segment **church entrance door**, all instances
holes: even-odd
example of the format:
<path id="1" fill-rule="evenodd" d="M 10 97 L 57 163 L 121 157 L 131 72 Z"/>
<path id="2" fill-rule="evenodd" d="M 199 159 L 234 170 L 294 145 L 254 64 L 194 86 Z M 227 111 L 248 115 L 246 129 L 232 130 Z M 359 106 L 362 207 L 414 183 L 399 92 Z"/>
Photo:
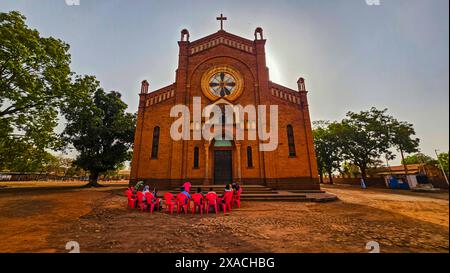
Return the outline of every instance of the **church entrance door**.
<path id="1" fill-rule="evenodd" d="M 214 184 L 220 184 L 222 185 L 227 184 L 232 182 L 232 151 L 230 150 L 215 150 L 214 153 Z"/>

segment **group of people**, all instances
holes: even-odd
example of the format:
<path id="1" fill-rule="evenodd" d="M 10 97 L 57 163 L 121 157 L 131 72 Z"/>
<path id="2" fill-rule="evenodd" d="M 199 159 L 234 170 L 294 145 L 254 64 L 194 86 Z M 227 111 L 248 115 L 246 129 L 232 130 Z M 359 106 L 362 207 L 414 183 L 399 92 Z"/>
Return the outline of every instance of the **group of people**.
<path id="1" fill-rule="evenodd" d="M 201 203 L 202 202 L 208 194 L 213 194 L 217 196 L 219 200 L 224 203 L 225 201 L 225 194 L 229 192 L 232 192 L 234 196 L 241 192 L 241 187 L 238 182 L 233 182 L 233 183 L 225 185 L 225 187 L 224 192 L 220 196 L 215 192 L 213 188 L 209 188 L 209 191 L 205 193 L 205 192 L 202 191 L 202 188 L 197 188 L 197 193 L 202 195 Z M 192 198 L 190 193 L 191 189 L 191 183 L 189 182 L 185 182 L 179 191 L 183 194 L 188 198 L 185 199 L 187 203 Z"/>
<path id="2" fill-rule="evenodd" d="M 141 196 L 142 202 L 147 204 L 152 203 L 158 210 L 162 210 L 162 204 L 163 206 L 162 198 L 159 198 L 158 191 L 155 187 L 151 192 L 150 186 L 146 185 L 142 182 L 138 182 L 134 187 L 130 187 L 127 191 L 130 196 Z M 201 195 L 202 197 L 200 201 L 202 205 L 208 195 L 215 195 L 220 202 L 225 203 L 226 199 L 225 197 L 227 194 L 233 197 L 239 196 L 242 191 L 241 186 L 236 182 L 232 182 L 234 183 L 227 184 L 222 194 L 220 195 L 217 194 L 211 186 L 208 192 L 203 192 L 202 188 L 198 187 L 196 193 Z M 192 186 L 190 182 L 185 182 L 180 189 L 180 194 L 186 195 L 185 201 L 185 205 L 188 205 L 189 201 L 192 200 L 191 191 Z M 138 207 L 139 198 L 135 198 L 133 202 L 135 202 L 132 207 Z M 151 200 L 147 200 L 147 198 L 151 198 Z"/>
<path id="3" fill-rule="evenodd" d="M 240 183 L 234 182 L 230 184 L 226 184 L 223 194 L 219 197 L 223 200 L 223 198 L 227 192 L 233 192 L 233 195 L 237 195 L 236 194 L 241 192 L 241 188 L 239 184 Z M 191 186 L 191 182 L 185 182 L 181 188 L 180 191 L 181 193 L 186 195 L 188 200 L 191 199 L 190 190 Z M 200 186 L 197 189 L 197 193 L 202 195 L 204 197 L 208 194 L 217 194 L 212 187 L 211 187 L 207 193 L 203 192 Z"/>

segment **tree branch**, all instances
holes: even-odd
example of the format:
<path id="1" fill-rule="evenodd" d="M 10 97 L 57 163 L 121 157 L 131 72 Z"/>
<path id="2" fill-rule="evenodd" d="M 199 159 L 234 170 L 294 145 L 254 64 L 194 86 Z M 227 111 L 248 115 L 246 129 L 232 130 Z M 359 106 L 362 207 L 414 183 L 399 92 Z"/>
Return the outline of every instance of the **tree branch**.
<path id="1" fill-rule="evenodd" d="M 17 106 L 13 105 L 5 109 L 4 111 L 0 112 L 0 117 L 2 117 L 8 115 L 15 114 L 15 113 L 23 111 L 23 110 L 33 108 L 40 105 L 41 105 L 48 101 L 47 100 L 57 97 L 55 96 L 51 97 L 48 97 L 44 99 L 40 102 L 36 102 L 28 105 L 17 108 L 14 108 Z"/>

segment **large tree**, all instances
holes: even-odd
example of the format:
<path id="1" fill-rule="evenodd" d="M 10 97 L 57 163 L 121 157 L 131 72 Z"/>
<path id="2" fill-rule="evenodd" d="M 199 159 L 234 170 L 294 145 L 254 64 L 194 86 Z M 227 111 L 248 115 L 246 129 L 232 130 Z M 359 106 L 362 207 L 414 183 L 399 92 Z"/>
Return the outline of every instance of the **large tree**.
<path id="1" fill-rule="evenodd" d="M 320 182 L 323 183 L 323 175 L 324 171 L 328 174 L 329 178 L 330 184 L 333 184 L 333 173 L 335 169 L 339 168 L 342 159 L 341 154 L 341 143 L 338 134 L 336 130 L 339 126 L 335 123 L 331 123 L 323 121 L 314 122 L 314 128 L 313 132 L 314 140 L 314 144 L 317 160 L 320 178 Z"/>
<path id="2" fill-rule="evenodd" d="M 386 114 L 387 109 L 379 110 L 375 108 L 372 108 L 368 111 L 362 111 L 358 113 L 352 112 L 348 112 L 346 118 L 338 125 L 339 138 L 342 144 L 342 150 L 344 159 L 348 160 L 353 164 L 359 167 L 361 171 L 362 178 L 366 181 L 368 167 L 377 163 L 382 155 L 386 154 L 388 158 L 392 159 L 393 155 L 389 150 L 391 142 L 388 131 L 386 127 L 392 119 L 392 117 Z"/>
<path id="3" fill-rule="evenodd" d="M 403 162 L 405 162 L 405 153 L 414 153 L 419 151 L 418 149 L 420 140 L 414 137 L 415 131 L 412 124 L 405 122 L 396 120 L 393 117 L 390 121 L 388 126 L 391 145 L 395 147 L 400 153 Z M 406 175 L 408 173 L 407 168 L 405 163 L 403 163 Z"/>
<path id="4" fill-rule="evenodd" d="M 57 124 L 58 108 L 61 102 L 71 95 L 68 87 L 70 83 L 70 63 L 69 46 L 62 41 L 51 37 L 47 38 L 41 36 L 37 30 L 29 28 L 25 22 L 26 18 L 16 11 L 6 13 L 0 13 L 0 124 L 1 128 L 0 139 L 0 154 L 20 155 L 11 143 L 24 146 L 33 146 L 29 149 L 43 153 L 48 148 L 53 148 L 59 145 L 54 129 Z M 5 168 L 5 161 L 0 161 L 0 168 Z"/>
<path id="5" fill-rule="evenodd" d="M 86 77 L 77 77 L 72 87 L 72 91 L 77 92 L 78 97 L 68 102 L 64 109 L 64 113 L 67 120 L 67 124 L 62 137 L 77 150 L 78 155 L 74 162 L 74 164 L 82 168 L 90 173 L 89 183 L 88 186 L 99 186 L 98 181 L 99 175 L 110 170 L 116 170 L 125 161 L 130 159 L 130 150 L 133 144 L 135 124 L 135 115 L 125 112 L 127 106 L 121 99 L 120 93 L 114 92 L 105 93 L 99 86 L 99 82 L 93 77 L 90 76 Z"/>

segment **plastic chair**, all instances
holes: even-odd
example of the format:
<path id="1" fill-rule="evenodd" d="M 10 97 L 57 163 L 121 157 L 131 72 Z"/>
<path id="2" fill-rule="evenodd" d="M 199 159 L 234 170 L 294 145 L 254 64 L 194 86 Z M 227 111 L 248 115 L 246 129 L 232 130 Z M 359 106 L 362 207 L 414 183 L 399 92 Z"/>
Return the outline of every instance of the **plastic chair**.
<path id="1" fill-rule="evenodd" d="M 233 192 L 231 191 L 229 192 L 225 192 L 223 196 L 223 198 L 221 198 L 220 203 L 222 207 L 222 209 L 225 215 L 227 208 L 231 214 L 232 208 L 233 196 Z"/>
<path id="2" fill-rule="evenodd" d="M 147 207 L 146 203 L 143 201 L 144 195 L 141 191 L 137 192 L 138 208 L 142 210 L 140 211 L 145 211 Z"/>
<path id="3" fill-rule="evenodd" d="M 240 200 L 242 189 L 240 188 L 233 197 L 233 202 L 232 202 L 234 206 L 236 204 L 239 209 L 240 207 L 241 200 Z"/>
<path id="4" fill-rule="evenodd" d="M 125 196 L 126 194 L 128 202 L 127 207 L 129 208 L 133 208 L 133 209 L 135 208 L 136 200 L 137 199 L 133 198 L 133 194 L 131 190 L 129 189 L 125 191 Z"/>
<path id="5" fill-rule="evenodd" d="M 196 193 L 191 196 L 193 201 L 192 215 L 193 213 L 194 215 L 198 206 L 199 210 L 199 211 L 202 216 L 203 212 L 204 204 L 203 199 L 203 195 L 199 193 Z"/>
<path id="6" fill-rule="evenodd" d="M 189 205 L 188 203 L 189 201 L 188 197 L 184 194 L 183 193 L 179 193 L 176 197 L 177 205 L 177 211 L 178 215 L 180 213 L 180 209 L 183 208 L 185 213 L 186 214 L 187 214 Z"/>
<path id="7" fill-rule="evenodd" d="M 213 206 L 217 215 L 218 211 L 218 205 L 217 194 L 212 193 L 208 193 L 206 196 L 206 213 L 209 214 L 210 207 Z"/>
<path id="8" fill-rule="evenodd" d="M 168 192 L 166 193 L 165 193 L 163 197 L 165 201 L 165 208 L 166 212 L 170 212 L 170 214 L 173 214 L 174 209 L 176 202 L 174 200 L 174 195 Z"/>
<path id="9" fill-rule="evenodd" d="M 153 213 L 155 205 L 159 210 L 159 203 L 160 199 L 159 198 L 155 198 L 153 194 L 149 192 L 148 191 L 145 195 L 146 199 L 147 207 L 151 208 L 150 209 L 150 213 Z"/>

